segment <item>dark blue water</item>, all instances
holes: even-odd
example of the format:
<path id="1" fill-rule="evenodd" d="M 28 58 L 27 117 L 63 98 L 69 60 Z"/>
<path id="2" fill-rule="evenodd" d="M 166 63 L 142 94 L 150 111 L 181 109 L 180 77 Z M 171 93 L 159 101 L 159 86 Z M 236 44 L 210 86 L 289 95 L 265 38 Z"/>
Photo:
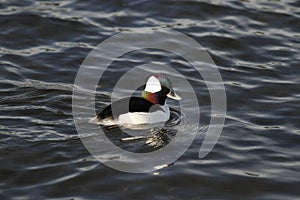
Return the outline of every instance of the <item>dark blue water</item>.
<path id="1" fill-rule="evenodd" d="M 299 66 L 300 48 L 300 2 L 296 0 L 276 1 L 267 0 L 229 1 L 145 1 L 141 0 L 133 1 L 80 1 L 76 0 L 54 1 L 35 1 L 31 0 L 17 1 L 4 0 L 0 2 L 0 145 L 0 199 L 255 199 L 299 199 L 300 170 L 300 119 L 300 70 Z M 228 108 L 225 125 L 221 136 L 213 150 L 208 156 L 200 160 L 197 155 L 204 137 L 201 133 L 182 157 L 170 166 L 151 173 L 141 174 L 124 173 L 110 168 L 97 161 L 86 149 L 80 140 L 73 122 L 72 107 L 72 91 L 77 71 L 88 53 L 101 42 L 119 32 L 129 31 L 143 27 L 149 27 L 176 30 L 189 36 L 206 48 L 218 67 L 225 84 Z M 109 71 L 103 78 L 103 90 L 97 90 L 98 110 L 109 102 L 114 79 L 134 66 L 150 62 L 154 59 L 158 62 L 170 64 L 176 69 L 181 69 L 185 64 L 175 57 L 169 57 L 169 53 L 158 51 L 145 51 L 130 55 L 115 63 L 116 70 Z M 210 120 L 210 97 L 203 81 L 193 77 L 194 73 L 190 71 L 190 80 L 194 82 L 196 93 L 200 96 L 201 123 L 204 127 Z M 136 141 L 128 144 L 133 146 L 142 144 Z"/>

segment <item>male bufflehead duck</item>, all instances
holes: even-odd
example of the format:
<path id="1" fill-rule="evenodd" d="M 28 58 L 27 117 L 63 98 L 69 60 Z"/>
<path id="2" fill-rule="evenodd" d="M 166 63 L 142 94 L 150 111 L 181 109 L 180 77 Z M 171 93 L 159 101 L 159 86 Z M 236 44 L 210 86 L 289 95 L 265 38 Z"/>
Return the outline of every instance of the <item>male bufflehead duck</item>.
<path id="1" fill-rule="evenodd" d="M 181 97 L 176 94 L 173 89 L 170 80 L 165 76 L 161 74 L 157 74 L 152 76 L 148 78 L 145 89 L 142 93 L 141 97 L 129 97 L 121 99 L 107 106 L 102 112 L 98 113 L 95 117 L 90 120 L 90 122 L 99 124 L 107 126 L 116 125 L 134 125 L 149 124 L 162 123 L 168 121 L 170 117 L 170 111 L 168 106 L 165 101 L 167 97 L 177 100 L 181 100 Z"/>

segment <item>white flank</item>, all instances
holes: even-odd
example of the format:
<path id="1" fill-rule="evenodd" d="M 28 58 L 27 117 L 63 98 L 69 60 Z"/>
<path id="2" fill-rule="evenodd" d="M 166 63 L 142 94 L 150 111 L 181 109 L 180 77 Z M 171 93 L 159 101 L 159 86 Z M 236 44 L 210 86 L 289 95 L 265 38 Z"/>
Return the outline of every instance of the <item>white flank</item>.
<path id="1" fill-rule="evenodd" d="M 90 123 L 94 124 L 98 124 L 108 126 L 116 125 L 117 123 L 116 121 L 111 118 L 108 118 L 100 120 L 97 118 L 97 116 L 95 116 L 95 117 L 90 119 L 89 122 Z"/>
<path id="2" fill-rule="evenodd" d="M 147 112 L 142 112 L 128 113 L 120 115 L 118 119 L 118 123 L 121 124 L 132 124 L 136 125 L 141 124 L 152 124 L 161 122 L 165 122 L 169 120 L 170 114 L 169 108 L 167 104 L 166 103 L 163 107 L 162 105 L 163 111 L 161 110 L 153 112 L 145 113 Z"/>

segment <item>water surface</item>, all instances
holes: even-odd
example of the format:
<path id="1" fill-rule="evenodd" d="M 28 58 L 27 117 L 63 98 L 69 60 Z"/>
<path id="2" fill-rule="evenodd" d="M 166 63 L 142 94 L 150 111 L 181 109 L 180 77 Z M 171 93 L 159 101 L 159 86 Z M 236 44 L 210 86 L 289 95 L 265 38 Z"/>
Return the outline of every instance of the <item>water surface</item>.
<path id="1" fill-rule="evenodd" d="M 215 0 L 207 1 L 146 1 L 142 0 L 132 1 L 81 1 L 75 0 L 53 1 L 11 1 L 5 0 L 0 2 L 0 78 L 0 155 L 0 199 L 242 199 L 299 199 L 300 161 L 299 149 L 300 135 L 299 119 L 300 109 L 299 79 L 300 35 L 299 21 L 300 15 L 300 2 L 296 0 L 276 1 L 219 1 Z M 223 132 L 216 146 L 208 156 L 201 160 L 197 157 L 199 148 L 203 140 L 203 135 L 199 135 L 186 153 L 175 163 L 154 173 L 142 174 L 129 174 L 110 169 L 93 158 L 81 142 L 74 125 L 72 113 L 72 91 L 76 73 L 84 59 L 92 49 L 105 39 L 121 31 L 129 31 L 139 27 L 167 28 L 182 32 L 195 40 L 206 48 L 218 66 L 225 84 L 228 101 L 226 121 Z M 97 98 L 97 109 L 100 109 L 109 102 L 112 90 L 110 86 L 118 76 L 135 66 L 153 61 L 170 64 L 176 69 L 183 70 L 186 65 L 178 58 L 172 58 L 168 53 L 159 51 L 144 51 L 127 55 L 113 66 L 103 78 L 102 87 Z M 210 97 L 204 82 L 190 73 L 190 79 L 195 85 L 195 90 L 200 97 L 201 123 L 204 126 L 208 124 L 210 116 Z"/>

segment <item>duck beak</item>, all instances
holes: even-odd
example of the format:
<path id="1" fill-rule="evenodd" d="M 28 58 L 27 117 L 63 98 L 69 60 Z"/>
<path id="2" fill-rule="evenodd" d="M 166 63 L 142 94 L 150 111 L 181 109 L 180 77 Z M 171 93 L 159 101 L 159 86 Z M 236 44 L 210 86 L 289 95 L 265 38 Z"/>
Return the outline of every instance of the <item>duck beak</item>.
<path id="1" fill-rule="evenodd" d="M 182 99 L 182 98 L 173 91 L 171 90 L 167 95 L 167 97 L 172 98 L 170 99 L 178 100 L 178 101 Z"/>

